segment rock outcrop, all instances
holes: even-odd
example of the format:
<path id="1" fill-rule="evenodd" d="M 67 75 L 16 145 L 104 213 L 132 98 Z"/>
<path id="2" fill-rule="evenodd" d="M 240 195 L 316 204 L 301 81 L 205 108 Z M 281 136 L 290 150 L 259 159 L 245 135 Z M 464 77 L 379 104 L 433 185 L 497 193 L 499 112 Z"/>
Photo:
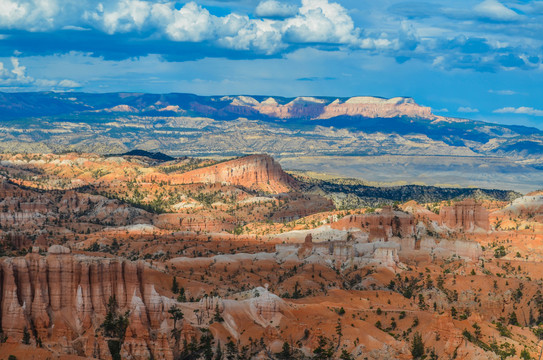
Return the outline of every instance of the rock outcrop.
<path id="1" fill-rule="evenodd" d="M 430 237 L 426 237 L 421 240 L 420 246 L 420 250 L 428 253 L 433 256 L 444 257 L 454 254 L 465 259 L 477 260 L 482 254 L 482 250 L 481 246 L 478 242 L 458 239 L 451 240 L 449 239 L 442 239 L 438 241 Z"/>
<path id="2" fill-rule="evenodd" d="M 284 303 L 281 298 L 274 294 L 268 291 L 268 289 L 260 287 L 256 289 L 259 295 L 251 299 L 251 308 L 255 321 L 259 322 L 262 326 L 267 327 L 275 321 L 280 320 L 282 315 L 281 311 L 281 307 Z"/>
<path id="3" fill-rule="evenodd" d="M 440 212 L 440 224 L 449 228 L 450 229 L 462 230 L 466 232 L 472 232 L 478 229 L 485 231 L 489 231 L 489 215 L 487 209 L 476 203 L 473 199 L 469 199 L 457 203 L 452 206 L 443 207 Z"/>
<path id="4" fill-rule="evenodd" d="M 539 222 L 543 222 L 543 192 L 534 192 L 527 195 L 514 200 L 513 202 L 504 208 L 497 211 L 492 215 L 497 215 L 502 217 L 506 216 L 518 218 L 522 218 L 530 220 Z"/>
<path id="5" fill-rule="evenodd" d="M 126 335 L 126 340 L 121 351 L 124 358 L 145 359 L 151 357 L 165 359 L 174 359 L 168 341 L 167 311 L 170 300 L 158 294 L 152 281 L 158 275 L 142 262 L 136 263 L 118 259 L 98 258 L 70 254 L 67 248 L 60 246 L 54 246 L 49 249 L 47 257 L 29 253 L 26 257 L 6 258 L 0 261 L 0 323 L 3 334 L 7 336 L 7 342 L 16 343 L 20 342 L 26 329 L 31 335 L 31 342 L 35 344 L 39 340 L 48 349 L 62 353 L 90 357 L 110 358 L 109 350 L 100 330 L 100 326 L 104 320 L 109 299 L 114 296 L 118 303 L 120 312 L 129 311 L 129 325 Z M 151 334 L 159 339 L 153 342 Z"/>
<path id="6" fill-rule="evenodd" d="M 343 218 L 331 224 L 332 228 L 341 230 L 358 229 L 364 230 L 369 232 L 369 242 L 382 240 L 387 242 L 392 236 L 401 237 L 409 237 L 415 235 L 415 225 L 413 215 L 398 211 L 394 211 L 391 207 L 384 207 L 380 213 L 374 214 L 350 215 Z"/>
<path id="7" fill-rule="evenodd" d="M 200 214 L 163 214 L 157 215 L 154 221 L 154 225 L 162 229 L 205 232 L 222 232 L 227 231 L 231 232 L 235 227 L 235 218 L 228 214 L 224 213 L 219 213 L 219 216 L 210 212 L 203 212 Z"/>
<path id="8" fill-rule="evenodd" d="M 374 118 L 378 117 L 385 118 L 404 116 L 424 118 L 428 118 L 432 117 L 431 108 L 421 106 L 415 103 L 413 99 L 409 98 L 398 97 L 389 99 L 385 99 L 372 97 L 353 97 L 344 102 L 337 100 L 326 106 L 323 113 L 318 118 L 325 119 L 340 116 L 361 116 L 370 118 Z"/>
<path id="9" fill-rule="evenodd" d="M 254 98 L 246 97 L 235 97 L 228 109 L 229 111 L 245 115 L 252 115 L 256 113 L 282 119 L 291 118 L 327 119 L 339 116 L 361 116 L 371 118 L 389 118 L 402 116 L 406 116 L 422 118 L 434 118 L 430 108 L 418 105 L 412 98 L 398 97 L 388 99 L 366 96 L 355 97 L 344 100 L 337 99 L 331 102 L 327 99 L 311 97 L 298 97 L 285 104 L 279 104 L 274 98 L 269 98 L 259 103 Z"/>
<path id="10" fill-rule="evenodd" d="M 287 192 L 298 188 L 298 184 L 296 180 L 284 171 L 278 163 L 269 155 L 251 155 L 240 158 L 187 172 L 176 176 L 173 181 L 180 183 L 221 183 L 229 185 L 243 186 L 250 189 L 263 191 L 273 193 L 278 193 Z"/>
<path id="11" fill-rule="evenodd" d="M 214 296 L 208 297 L 210 296 L 204 296 L 200 301 L 198 305 L 198 309 L 197 318 L 199 325 L 204 319 L 208 320 L 223 313 L 225 307 L 223 301 L 220 297 Z"/>
<path id="12" fill-rule="evenodd" d="M 284 105 L 280 105 L 274 98 L 269 98 L 261 103 L 253 105 L 253 108 L 257 110 L 261 114 L 283 119 L 288 118 L 316 118 L 323 113 L 326 102 L 325 100 L 311 97 L 299 97 Z"/>

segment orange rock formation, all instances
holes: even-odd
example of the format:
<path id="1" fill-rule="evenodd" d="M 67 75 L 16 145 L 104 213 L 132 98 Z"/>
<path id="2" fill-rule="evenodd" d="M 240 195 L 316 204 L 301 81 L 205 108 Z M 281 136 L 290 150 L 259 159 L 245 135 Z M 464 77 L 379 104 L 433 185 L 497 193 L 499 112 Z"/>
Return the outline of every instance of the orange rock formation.
<path id="1" fill-rule="evenodd" d="M 1 307 L 0 316 L 2 332 L 6 335 L 8 342 L 20 342 L 26 329 L 50 349 L 63 353 L 69 353 L 91 357 L 109 357 L 109 351 L 106 344 L 94 338 L 106 314 L 106 306 L 111 296 L 115 296 L 120 309 L 130 311 L 127 341 L 122 351 L 125 355 L 140 358 L 150 357 L 153 353 L 156 358 L 172 359 L 171 349 L 166 352 L 161 347 L 166 341 L 166 349 L 170 348 L 167 337 L 160 336 L 162 324 L 167 318 L 168 300 L 159 295 L 155 289 L 155 284 L 158 274 L 142 262 L 136 263 L 120 259 L 95 258 L 69 255 L 69 249 L 57 245 L 51 247 L 47 256 L 29 254 L 25 257 L 3 259 L 0 263 L 1 290 L 0 295 Z M 151 333 L 158 334 L 160 341 L 151 341 Z"/>
<path id="2" fill-rule="evenodd" d="M 276 193 L 287 192 L 298 187 L 296 180 L 282 170 L 281 166 L 269 155 L 252 155 L 187 172 L 179 175 L 175 177 L 175 181 L 182 183 L 220 183 L 243 186 L 250 189 L 259 190 L 272 193 Z"/>
<path id="3" fill-rule="evenodd" d="M 462 229 L 467 232 L 472 232 L 478 228 L 488 232 L 489 228 L 489 215 L 487 210 L 472 199 L 468 199 L 457 203 L 452 206 L 443 207 L 440 212 L 440 223 L 451 229 Z"/>

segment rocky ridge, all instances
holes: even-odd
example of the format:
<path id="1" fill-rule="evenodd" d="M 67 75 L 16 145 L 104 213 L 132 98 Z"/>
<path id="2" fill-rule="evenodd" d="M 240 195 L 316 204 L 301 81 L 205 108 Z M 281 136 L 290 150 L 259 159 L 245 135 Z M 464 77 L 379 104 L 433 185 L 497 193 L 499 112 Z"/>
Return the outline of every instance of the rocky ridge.
<path id="1" fill-rule="evenodd" d="M 236 185 L 245 187 L 249 189 L 258 190 L 271 193 L 276 193 L 287 192 L 299 188 L 298 182 L 283 170 L 279 164 L 269 155 L 250 155 L 233 160 L 190 171 L 179 175 L 174 178 L 174 182 L 185 183 L 222 183 L 228 185 Z"/>

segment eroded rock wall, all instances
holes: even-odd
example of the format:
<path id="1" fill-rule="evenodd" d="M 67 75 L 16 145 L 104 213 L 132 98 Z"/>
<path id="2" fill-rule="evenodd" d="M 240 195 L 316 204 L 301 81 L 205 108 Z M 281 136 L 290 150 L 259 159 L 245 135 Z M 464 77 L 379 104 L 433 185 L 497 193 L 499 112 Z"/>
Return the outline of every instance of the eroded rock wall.
<path id="1" fill-rule="evenodd" d="M 341 230 L 360 229 L 369 232 L 369 241 L 375 241 L 381 240 L 386 241 L 393 236 L 398 237 L 407 237 L 414 236 L 415 232 L 415 223 L 413 215 L 395 211 L 388 207 L 383 209 L 380 213 L 374 214 L 350 215 L 343 218 L 331 224 L 332 228 Z"/>
<path id="2" fill-rule="evenodd" d="M 458 203 L 457 203 L 452 206 L 443 207 L 440 212 L 440 224 L 452 229 L 460 229 L 467 232 L 472 232 L 478 229 L 488 231 L 490 227 L 489 224 L 489 214 L 486 208 L 476 203 L 474 200 L 469 199 Z"/>
<path id="3" fill-rule="evenodd" d="M 31 343 L 40 338 L 45 347 L 64 353 L 92 357 L 110 358 L 109 350 L 100 330 L 106 314 L 107 304 L 111 296 L 115 296 L 121 312 L 130 311 L 128 327 L 122 353 L 135 359 L 146 359 L 150 357 L 166 359 L 173 359 L 171 348 L 168 344 L 169 339 L 168 310 L 170 300 L 158 294 L 152 281 L 154 271 L 142 262 L 131 262 L 118 259 L 96 258 L 79 255 L 74 255 L 53 249 L 47 256 L 32 254 L 17 258 L 5 258 L 0 261 L 0 321 L 1 329 L 8 342 L 21 342 L 25 328 L 31 335 Z"/>

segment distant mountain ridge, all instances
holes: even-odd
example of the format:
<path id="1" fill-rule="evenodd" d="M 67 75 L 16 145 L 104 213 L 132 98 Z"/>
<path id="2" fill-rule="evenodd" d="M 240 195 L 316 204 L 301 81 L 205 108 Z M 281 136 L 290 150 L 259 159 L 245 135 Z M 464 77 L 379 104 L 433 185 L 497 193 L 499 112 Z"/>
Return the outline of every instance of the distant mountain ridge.
<path id="1" fill-rule="evenodd" d="M 317 126 L 356 130 L 368 133 L 423 134 L 434 140 L 444 141 L 448 145 L 463 146 L 467 140 L 485 143 L 494 138 L 506 137 L 508 141 L 498 141 L 487 146 L 487 152 L 506 153 L 540 153 L 543 148 L 543 131 L 535 128 L 511 125 L 501 125 L 471 120 L 439 116 L 432 113 L 431 108 L 419 105 L 412 98 L 404 97 L 385 98 L 368 96 L 342 97 L 319 97 L 303 96 L 292 98 L 273 96 L 204 96 L 182 93 L 156 94 L 134 93 L 85 93 L 29 92 L 27 93 L 0 93 L 0 108 L 1 120 L 43 117 L 65 117 L 67 121 L 86 121 L 84 117 L 118 117 L 123 115 L 159 117 L 203 117 L 218 120 L 232 120 L 243 118 L 281 124 L 291 129 L 305 130 Z"/>
<path id="2" fill-rule="evenodd" d="M 405 97 L 386 99 L 378 97 L 362 96 L 349 98 L 313 97 L 304 96 L 292 98 L 265 96 L 202 96 L 180 93 L 161 94 L 117 93 L 92 94 L 87 93 L 28 92 L 30 93 L 0 93 L 0 109 L 5 118 L 18 118 L 32 116 L 46 116 L 89 112 L 134 113 L 146 114 L 170 112 L 187 114 L 197 116 L 210 116 L 221 119 L 231 119 L 240 116 L 252 116 L 272 118 L 295 118 L 326 119 L 342 115 L 376 117 L 413 116 L 428 118 L 435 118 L 430 108 L 417 105 L 413 99 Z"/>
<path id="3" fill-rule="evenodd" d="M 543 130 L 521 126 L 492 124 L 478 121 L 434 115 L 429 107 L 419 105 L 411 97 L 394 97 L 389 99 L 372 96 L 338 97 L 322 97 L 304 96 L 294 97 L 237 95 L 233 96 L 202 96 L 186 93 L 153 94 L 141 93 L 112 93 L 40 92 L 6 93 L 0 92 L 0 108 L 1 120 L 89 113 L 122 114 L 131 114 L 145 116 L 161 116 L 178 115 L 211 117 L 218 120 L 232 120 L 241 117 L 262 120 L 295 119 L 316 120 L 326 120 L 331 119 L 340 120 L 339 127 L 346 127 L 341 122 L 346 117 L 353 117 L 381 119 L 407 118 L 431 121 L 430 125 L 447 124 L 486 124 L 493 125 L 524 134 L 543 134 Z"/>
<path id="4" fill-rule="evenodd" d="M 347 170 L 341 163 L 348 157 L 388 157 L 377 160 L 383 164 L 397 163 L 402 167 L 371 167 L 372 174 L 378 174 L 377 181 L 399 170 L 398 177 L 387 181 L 415 181 L 427 184 L 453 184 L 482 187 L 501 187 L 496 180 L 507 178 L 515 189 L 533 190 L 541 186 L 534 184 L 543 169 L 543 131 L 529 127 L 498 124 L 433 115 L 429 107 L 421 106 L 410 97 L 396 97 L 389 99 L 367 96 L 345 97 L 321 97 L 303 96 L 291 98 L 276 96 L 201 96 L 189 94 L 100 93 L 0 93 L 0 152 L 52 152 L 79 151 L 103 154 L 121 154 L 134 149 L 163 153 L 169 156 L 207 156 L 223 158 L 251 154 L 270 154 L 291 169 L 321 170 L 316 166 L 325 158 L 336 157 L 325 162 L 329 172 L 341 175 Z M 346 175 L 365 177 L 369 167 L 365 165 L 360 175 L 347 171 Z M 436 170 L 445 170 L 453 176 L 441 175 L 438 181 Z M 416 158 L 421 156 L 430 159 L 422 163 Z M 349 161 L 352 170 L 361 166 Z M 457 164 L 446 169 L 446 163 Z M 474 175 L 465 176 L 467 169 Z M 300 163 L 302 156 L 308 164 Z M 398 156 L 411 158 L 403 161 Z M 459 176 L 465 180 L 455 181 Z"/>

